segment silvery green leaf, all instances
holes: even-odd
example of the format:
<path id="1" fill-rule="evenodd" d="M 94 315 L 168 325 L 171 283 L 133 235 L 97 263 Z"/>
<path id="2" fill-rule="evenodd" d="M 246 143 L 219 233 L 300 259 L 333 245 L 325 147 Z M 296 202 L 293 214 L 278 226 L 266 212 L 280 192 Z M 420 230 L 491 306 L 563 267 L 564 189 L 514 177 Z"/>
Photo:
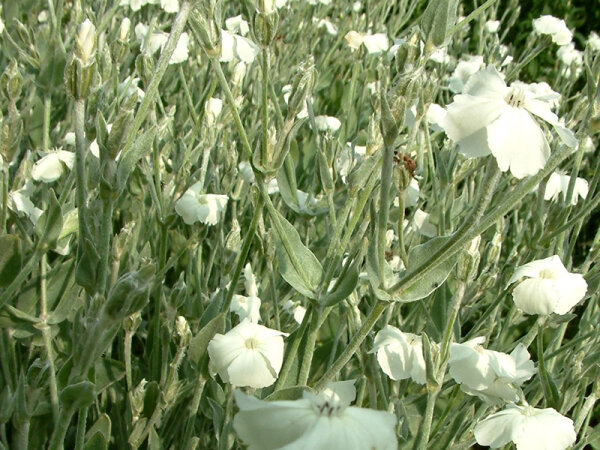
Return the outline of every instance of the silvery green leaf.
<path id="1" fill-rule="evenodd" d="M 156 127 L 153 127 L 137 138 L 133 145 L 126 153 L 122 154 L 117 167 L 117 189 L 119 192 L 123 191 L 125 187 L 130 175 L 133 171 L 138 161 L 146 155 L 150 153 L 152 148 L 152 144 L 156 133 Z"/>
<path id="2" fill-rule="evenodd" d="M 22 264 L 21 241 L 19 237 L 11 234 L 0 236 L 0 248 L 3 250 L 0 253 L 0 287 L 8 286 L 18 274 L 20 272 Z"/>
<path id="3" fill-rule="evenodd" d="M 278 220 L 281 226 L 283 235 L 280 235 L 275 226 L 276 234 L 276 251 L 280 272 L 283 278 L 295 289 L 302 294 L 313 299 L 317 298 L 316 291 L 320 284 L 323 276 L 323 270 L 321 264 L 312 252 L 303 244 L 299 234 L 295 227 L 283 217 L 280 213 L 276 212 L 276 220 Z"/>

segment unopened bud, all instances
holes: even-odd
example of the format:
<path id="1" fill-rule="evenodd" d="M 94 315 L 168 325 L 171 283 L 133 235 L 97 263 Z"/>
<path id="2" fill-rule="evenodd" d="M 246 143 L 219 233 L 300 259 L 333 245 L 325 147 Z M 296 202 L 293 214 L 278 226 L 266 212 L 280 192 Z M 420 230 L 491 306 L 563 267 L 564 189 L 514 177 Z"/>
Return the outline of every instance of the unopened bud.
<path id="1" fill-rule="evenodd" d="M 141 309 L 147 303 L 152 280 L 155 270 L 153 265 L 146 265 L 138 271 L 131 272 L 124 275 L 120 278 L 110 292 L 108 299 L 104 307 L 104 312 L 111 319 L 120 321 L 126 317 L 130 316 Z"/>
<path id="2" fill-rule="evenodd" d="M 279 21 L 279 16 L 276 10 L 268 13 L 259 11 L 255 14 L 253 26 L 255 38 L 260 45 L 265 48 L 271 45 L 277 33 Z M 272 3 L 271 8 L 272 10 Z"/>
<path id="3" fill-rule="evenodd" d="M 457 266 L 457 275 L 458 279 L 464 282 L 467 282 L 473 279 L 477 273 L 480 259 L 479 246 L 482 237 L 478 236 L 471 241 L 466 249 L 460 254 Z"/>
<path id="4" fill-rule="evenodd" d="M 206 18 L 198 8 L 191 13 L 189 22 L 190 26 L 202 48 L 210 58 L 219 58 L 221 53 L 221 30 L 219 25 L 213 17 Z"/>
<path id="5" fill-rule="evenodd" d="M 453 28 L 456 22 L 457 14 L 458 0 L 431 0 L 422 16 L 421 26 L 427 37 L 426 44 L 426 48 L 438 47 L 442 46 L 445 42 L 449 31 Z"/>
<path id="6" fill-rule="evenodd" d="M 20 73 L 18 69 L 18 65 L 16 60 L 11 60 L 11 61 L 0 78 L 1 87 L 4 94 L 10 101 L 15 102 L 19 97 L 21 92 L 22 84 L 22 78 Z"/>
<path id="7" fill-rule="evenodd" d="M 273 0 L 260 0 L 259 3 L 259 11 L 264 14 L 269 14 L 274 11 L 274 4 Z"/>
<path id="8" fill-rule="evenodd" d="M 232 85 L 238 88 L 241 88 L 246 72 L 246 65 L 243 61 L 239 61 L 234 68 L 232 76 Z"/>
<path id="9" fill-rule="evenodd" d="M 128 41 L 131 28 L 131 22 L 129 18 L 125 17 L 122 21 L 119 30 L 119 40 L 125 43 Z"/>
<path id="10" fill-rule="evenodd" d="M 314 63 L 314 58 L 311 56 L 299 65 L 297 73 L 292 86 L 290 96 L 288 102 L 288 118 L 293 118 L 305 108 L 306 100 L 311 93 L 316 81 L 316 75 Z"/>
<path id="11" fill-rule="evenodd" d="M 190 340 L 191 340 L 192 334 L 191 330 L 187 321 L 183 316 L 179 316 L 176 321 L 176 331 L 180 339 L 180 346 L 184 347 L 188 345 Z"/>
<path id="12" fill-rule="evenodd" d="M 74 55 L 82 61 L 83 65 L 87 65 L 93 57 L 95 53 L 97 40 L 96 29 L 89 19 L 87 19 L 79 26 L 75 41 Z"/>

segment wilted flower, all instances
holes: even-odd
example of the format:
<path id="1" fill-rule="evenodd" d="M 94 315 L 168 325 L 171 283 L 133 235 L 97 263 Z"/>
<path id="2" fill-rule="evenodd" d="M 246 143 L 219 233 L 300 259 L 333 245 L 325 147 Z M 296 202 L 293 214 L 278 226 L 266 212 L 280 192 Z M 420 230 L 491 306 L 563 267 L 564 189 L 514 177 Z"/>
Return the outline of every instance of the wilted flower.
<path id="1" fill-rule="evenodd" d="M 498 448 L 504 446 L 510 442 L 514 442 L 518 450 L 542 449 L 547 450 L 564 450 L 575 442 L 576 436 L 572 420 L 560 414 L 552 408 L 536 409 L 529 405 L 524 406 L 510 405 L 504 410 L 496 413 L 479 422 L 475 427 L 474 434 L 478 444 Z"/>
<path id="2" fill-rule="evenodd" d="M 245 320 L 225 334 L 217 334 L 210 342 L 208 346 L 209 357 L 223 381 L 228 382 L 236 386 L 247 386 L 255 388 L 260 388 L 272 385 L 277 378 L 283 362 L 284 343 L 282 336 L 286 334 Z"/>
<path id="3" fill-rule="evenodd" d="M 563 197 L 566 197 L 571 176 L 564 173 L 554 172 L 547 181 L 544 199 L 556 202 L 559 198 L 559 194 L 563 193 Z M 577 177 L 575 183 L 571 201 L 572 206 L 578 204 L 578 197 L 585 199 L 587 196 L 589 188 L 587 180 Z"/>
<path id="4" fill-rule="evenodd" d="M 533 314 L 548 315 L 552 313 L 565 314 L 573 307 L 583 299 L 587 290 L 587 284 L 582 275 L 568 272 L 557 255 L 548 258 L 533 261 L 517 268 L 507 284 L 511 284 L 525 277 L 513 290 L 513 300 L 518 308 L 527 314 Z"/>
<path id="5" fill-rule="evenodd" d="M 534 30 L 537 34 L 550 35 L 553 42 L 560 46 L 569 44 L 572 39 L 572 32 L 567 27 L 564 20 L 549 15 L 545 15 L 533 20 L 533 26 Z"/>
<path id="6" fill-rule="evenodd" d="M 485 341 L 485 337 L 478 337 L 461 344 L 454 342 L 451 346 L 449 365 L 449 371 L 454 380 L 461 385 L 461 389 L 471 395 L 476 395 L 492 404 L 497 404 L 498 400 L 516 402 L 519 398 L 517 387 L 521 385 L 536 373 L 534 365 L 527 350 L 523 344 L 518 344 L 510 354 L 485 349 L 481 345 Z"/>
<path id="7" fill-rule="evenodd" d="M 388 325 L 380 331 L 376 335 L 372 352 L 377 352 L 377 359 L 380 366 L 384 373 L 394 380 L 398 380 L 410 378 L 414 381 L 421 384 L 425 384 L 426 380 L 425 363 L 423 355 L 422 340 L 420 336 L 410 333 L 404 333 L 397 328 L 390 325 Z"/>
<path id="8" fill-rule="evenodd" d="M 228 199 L 227 195 L 207 194 L 201 194 L 200 191 L 202 188 L 201 183 L 194 183 L 175 204 L 175 210 L 183 219 L 186 224 L 190 225 L 198 221 L 208 225 L 214 225 L 218 222 L 222 212 L 225 210 Z"/>
<path id="9" fill-rule="evenodd" d="M 317 395 L 305 391 L 302 399 L 291 401 L 278 401 L 268 402 L 247 396 L 238 390 L 235 391 L 236 402 L 240 410 L 234 417 L 233 426 L 240 439 L 249 445 L 249 449 L 273 450 L 282 448 L 293 449 L 327 450 L 334 449 L 359 450 L 396 450 L 398 444 L 395 431 L 396 417 L 389 412 L 349 406 L 357 395 L 352 381 L 329 383 L 327 388 Z"/>
<path id="10" fill-rule="evenodd" d="M 541 118 L 552 125 L 564 143 L 570 147 L 576 147 L 577 141 L 574 134 L 560 123 L 557 116 L 551 111 L 551 103 L 543 96 L 539 96 L 526 84 L 517 81 L 508 87 L 501 76 L 492 65 L 472 75 L 466 85 L 462 94 L 454 96 L 454 102 L 447 107 L 447 114 L 442 121 L 442 125 L 447 135 L 459 145 L 462 153 L 469 157 L 479 157 L 493 154 L 501 171 L 510 170 L 515 177 L 520 178 L 537 173 L 545 164 L 550 154 L 549 145 L 538 123 L 534 120 L 533 115 Z"/>
<path id="11" fill-rule="evenodd" d="M 55 149 L 50 151 L 43 157 L 34 164 L 31 173 L 33 179 L 37 181 L 41 181 L 45 183 L 50 183 L 58 179 L 64 171 L 64 166 L 67 166 L 68 169 L 72 169 L 75 158 L 75 154 L 61 149 Z"/>

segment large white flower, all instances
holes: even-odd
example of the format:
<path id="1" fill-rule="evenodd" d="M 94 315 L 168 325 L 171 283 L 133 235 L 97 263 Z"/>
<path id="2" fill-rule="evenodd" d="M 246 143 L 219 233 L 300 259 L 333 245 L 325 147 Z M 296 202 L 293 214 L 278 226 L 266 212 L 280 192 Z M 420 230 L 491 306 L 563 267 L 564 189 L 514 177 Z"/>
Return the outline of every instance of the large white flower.
<path id="1" fill-rule="evenodd" d="M 560 414 L 553 408 L 537 409 L 528 405 L 524 406 L 510 405 L 504 410 L 496 413 L 479 422 L 475 427 L 474 432 L 477 443 L 495 448 L 502 447 L 511 441 L 515 443 L 517 450 L 564 450 L 575 442 L 576 436 L 572 420 Z"/>
<path id="2" fill-rule="evenodd" d="M 533 20 L 533 25 L 534 31 L 538 34 L 548 35 L 551 36 L 553 42 L 560 46 L 569 44 L 572 39 L 572 32 L 567 27 L 564 20 L 549 15 L 545 15 Z"/>
<path id="3" fill-rule="evenodd" d="M 544 197 L 545 200 L 549 200 L 557 202 L 562 192 L 563 198 L 566 197 L 571 176 L 570 175 L 557 172 L 554 172 L 547 181 Z M 587 196 L 589 188 L 587 180 L 577 177 L 575 183 L 571 201 L 572 206 L 578 204 L 578 197 L 585 199 Z"/>
<path id="4" fill-rule="evenodd" d="M 286 334 L 276 330 L 245 320 L 225 334 L 218 334 L 209 342 L 208 349 L 210 360 L 223 380 L 237 386 L 247 386 L 255 388 L 262 388 L 272 385 L 278 377 L 283 361 L 284 344 L 282 336 Z"/>
<path id="5" fill-rule="evenodd" d="M 329 450 L 333 449 L 356 450 L 396 450 L 398 445 L 395 431 L 396 417 L 388 412 L 349 406 L 357 395 L 352 381 L 329 383 L 327 388 L 317 395 L 305 391 L 302 399 L 291 401 L 280 401 L 266 402 L 247 396 L 238 390 L 235 391 L 236 402 L 240 410 L 234 417 L 234 429 L 241 440 L 249 445 L 249 450 L 305 450 Z"/>
<path id="6" fill-rule="evenodd" d="M 34 164 L 31 173 L 33 179 L 37 181 L 41 181 L 45 183 L 50 183 L 58 179 L 64 171 L 64 165 L 69 169 L 72 169 L 75 159 L 75 155 L 73 152 L 65 151 L 61 149 L 55 149 L 50 151 L 43 157 Z"/>
<path id="7" fill-rule="evenodd" d="M 422 340 L 420 336 L 410 333 L 404 333 L 397 328 L 390 325 L 388 325 L 376 334 L 374 343 L 373 352 L 377 352 L 377 359 L 380 366 L 384 373 L 394 380 L 398 380 L 410 378 L 414 381 L 421 384 L 425 384 L 426 380 L 425 367 L 425 363 L 423 355 Z"/>
<path id="8" fill-rule="evenodd" d="M 515 272 L 510 279 L 508 284 L 511 284 L 522 278 L 526 278 L 513 289 L 513 300 L 518 308 L 527 314 L 533 314 L 548 315 L 552 313 L 565 314 L 573 307 L 583 299 L 587 290 L 587 284 L 582 275 L 568 272 L 557 255 L 548 258 L 533 261 L 517 268 Z"/>
<path id="9" fill-rule="evenodd" d="M 194 183 L 175 204 L 175 210 L 183 219 L 186 224 L 190 225 L 197 221 L 201 222 L 208 225 L 214 225 L 218 222 L 222 212 L 225 210 L 228 199 L 227 195 L 207 194 L 200 194 L 202 187 L 200 183 Z"/>
<path id="10" fill-rule="evenodd" d="M 449 371 L 454 380 L 461 385 L 461 389 L 471 395 L 475 395 L 492 404 L 496 404 L 502 401 L 516 402 L 519 398 L 518 387 L 533 376 L 536 372 L 529 354 L 524 345 L 518 344 L 510 354 L 484 349 L 481 344 L 485 341 L 485 337 L 478 337 L 461 344 L 454 342 L 451 346 L 449 365 Z"/>
<path id="11" fill-rule="evenodd" d="M 449 137 L 459 145 L 462 153 L 468 157 L 479 157 L 491 154 L 496 158 L 499 168 L 503 171 L 509 170 L 517 178 L 533 175 L 543 168 L 550 154 L 549 146 L 542 130 L 534 117 L 540 118 L 552 125 L 564 143 L 570 147 L 576 147 L 577 141 L 574 134 L 560 123 L 558 118 L 551 110 L 551 105 L 545 96 L 536 95 L 536 90 L 523 83 L 517 82 L 508 87 L 493 65 L 471 76 L 464 89 L 463 93 L 454 97 L 454 102 L 447 107 L 447 114 L 442 120 L 441 124 Z"/>

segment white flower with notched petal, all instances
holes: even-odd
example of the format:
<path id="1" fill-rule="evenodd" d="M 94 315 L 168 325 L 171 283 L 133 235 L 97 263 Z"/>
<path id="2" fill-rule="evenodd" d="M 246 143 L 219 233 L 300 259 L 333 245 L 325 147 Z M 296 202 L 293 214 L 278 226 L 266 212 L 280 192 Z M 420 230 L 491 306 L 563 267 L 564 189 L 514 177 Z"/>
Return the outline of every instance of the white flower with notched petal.
<path id="1" fill-rule="evenodd" d="M 225 26 L 228 31 L 232 33 L 237 33 L 241 35 L 241 36 L 245 36 L 249 31 L 249 26 L 248 22 L 243 19 L 241 15 L 237 15 L 239 16 L 231 17 L 225 20 Z"/>
<path id="2" fill-rule="evenodd" d="M 222 39 L 220 61 L 223 62 L 230 62 L 237 59 L 247 64 L 252 63 L 260 51 L 260 48 L 252 41 L 240 35 L 232 33 L 227 30 L 221 30 L 221 37 Z"/>
<path id="3" fill-rule="evenodd" d="M 526 84 L 518 82 L 508 87 L 493 65 L 470 76 L 462 94 L 454 96 L 454 102 L 447 107 L 447 113 L 441 124 L 449 138 L 458 143 L 461 153 L 468 157 L 481 157 L 491 154 L 496 158 L 499 168 L 503 171 L 509 170 L 517 178 L 533 175 L 543 168 L 550 154 L 548 142 L 534 116 L 542 119 L 552 125 L 564 143 L 570 147 L 576 147 L 577 141 L 574 134 L 560 123 L 558 118 L 551 110 L 551 105 L 545 96 L 539 96 Z"/>
<path id="4" fill-rule="evenodd" d="M 514 442 L 518 450 L 564 450 L 575 442 L 576 436 L 572 420 L 560 414 L 552 408 L 540 409 L 533 408 L 529 405 L 524 406 L 510 405 L 504 410 L 493 414 L 480 422 L 475 426 L 474 433 L 477 443 L 495 448 L 502 447 L 510 442 Z"/>
<path id="5" fill-rule="evenodd" d="M 411 333 L 404 333 L 397 328 L 387 324 L 385 328 L 378 332 L 375 338 L 374 345 L 372 352 L 377 352 L 377 359 L 380 366 L 384 373 L 394 380 L 400 380 L 410 378 L 414 381 L 421 384 L 425 384 L 426 380 L 425 367 L 421 337 Z"/>
<path id="6" fill-rule="evenodd" d="M 215 225 L 219 220 L 222 213 L 226 207 L 228 199 L 227 195 L 207 194 L 200 194 L 202 187 L 200 183 L 194 183 L 175 204 L 175 210 L 183 219 L 186 224 L 190 225 L 198 221 L 208 225 Z"/>
<path id="7" fill-rule="evenodd" d="M 527 314 L 533 314 L 548 315 L 552 313 L 565 314 L 573 307 L 583 299 L 587 290 L 587 284 L 582 275 L 568 272 L 557 255 L 548 258 L 533 261 L 517 268 L 507 284 L 511 284 L 522 278 L 526 278 L 517 285 L 513 291 L 513 300 L 518 308 Z"/>
<path id="8" fill-rule="evenodd" d="M 519 392 L 518 387 L 535 374 L 535 368 L 525 347 L 520 343 L 510 354 L 484 349 L 481 344 L 485 341 L 485 337 L 478 337 L 461 344 L 454 342 L 451 346 L 449 365 L 449 373 L 457 383 L 461 385 L 461 389 L 468 394 L 478 396 L 492 405 L 502 402 L 516 402 L 519 398 Z"/>
<path id="9" fill-rule="evenodd" d="M 361 33 L 354 31 L 350 31 L 345 35 L 345 39 L 348 45 L 352 50 L 356 50 L 362 45 L 364 45 L 368 53 L 377 55 L 388 50 L 389 46 L 389 41 L 387 35 L 384 33 L 371 34 L 365 33 Z"/>
<path id="10" fill-rule="evenodd" d="M 138 23 L 135 28 L 136 37 L 140 44 L 141 51 L 149 55 L 154 55 L 160 48 L 161 52 L 168 39 L 169 34 L 161 31 L 156 31 L 147 37 L 149 29 L 145 24 Z M 189 36 L 185 31 L 180 36 L 169 62 L 169 64 L 178 64 L 188 60 Z"/>
<path id="11" fill-rule="evenodd" d="M 262 388 L 272 385 L 277 378 L 282 365 L 284 348 L 283 333 L 245 320 L 224 335 L 218 334 L 209 342 L 208 349 L 210 360 L 223 380 L 237 386 L 246 386 L 256 388 Z"/>
<path id="12" fill-rule="evenodd" d="M 315 116 L 315 122 L 317 127 L 319 131 L 328 131 L 334 133 L 340 129 L 341 125 L 340 120 L 335 117 L 323 115 Z"/>
<path id="13" fill-rule="evenodd" d="M 35 225 L 43 212 L 42 210 L 36 207 L 30 199 L 33 192 L 33 184 L 30 179 L 23 187 L 15 191 L 10 192 L 8 195 L 8 208 L 17 213 L 26 215 L 31 221 Z"/>
<path id="14" fill-rule="evenodd" d="M 551 36 L 553 42 L 560 46 L 566 45 L 570 43 L 573 36 L 571 31 L 567 27 L 564 20 L 549 15 L 545 15 L 533 20 L 533 25 L 534 31 L 538 34 L 547 35 Z"/>
<path id="15" fill-rule="evenodd" d="M 547 181 L 544 197 L 545 200 L 550 200 L 554 202 L 557 202 L 561 193 L 562 193 L 564 199 L 566 196 L 571 176 L 564 173 L 554 172 Z M 587 196 L 589 188 L 587 180 L 577 177 L 575 183 L 573 193 L 572 192 L 571 205 L 577 205 L 579 196 L 584 200 Z"/>
<path id="16" fill-rule="evenodd" d="M 50 183 L 58 179 L 64 171 L 64 165 L 69 169 L 72 169 L 76 155 L 73 152 L 65 151 L 61 149 L 54 149 L 49 152 L 34 164 L 31 174 L 33 179 L 37 181 L 41 181 L 45 183 Z"/>
<path id="17" fill-rule="evenodd" d="M 317 395 L 305 391 L 302 399 L 291 401 L 280 401 L 266 402 L 247 396 L 238 390 L 235 391 L 236 402 L 240 410 L 234 417 L 233 426 L 240 439 L 249 445 L 249 450 L 273 450 L 277 449 L 296 450 L 306 449 L 317 450 L 341 449 L 348 450 L 396 450 L 398 443 L 394 428 L 397 420 L 395 416 L 389 412 L 349 406 L 357 395 L 352 381 L 329 383 L 327 388 Z"/>

